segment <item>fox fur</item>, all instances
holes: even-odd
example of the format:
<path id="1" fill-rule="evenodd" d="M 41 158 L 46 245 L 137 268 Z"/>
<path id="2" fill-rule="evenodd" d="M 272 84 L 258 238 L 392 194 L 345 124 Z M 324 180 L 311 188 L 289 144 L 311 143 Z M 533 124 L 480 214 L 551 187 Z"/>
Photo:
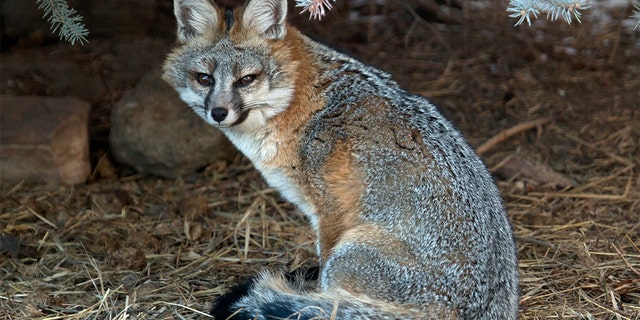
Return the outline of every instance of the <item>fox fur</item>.
<path id="1" fill-rule="evenodd" d="M 163 78 L 176 89 L 180 96 L 204 121 L 219 129 L 248 157 L 270 185 L 305 214 L 317 235 L 316 247 L 320 262 L 317 280 L 273 272 L 263 272 L 219 300 L 212 312 L 217 318 L 244 319 L 516 319 L 518 312 L 518 272 L 512 230 L 498 190 L 486 167 L 454 126 L 425 98 L 402 89 L 388 74 L 311 40 L 286 22 L 287 0 L 250 0 L 241 8 L 229 9 L 207 0 L 174 0 L 178 31 L 178 44 L 165 62 Z"/>

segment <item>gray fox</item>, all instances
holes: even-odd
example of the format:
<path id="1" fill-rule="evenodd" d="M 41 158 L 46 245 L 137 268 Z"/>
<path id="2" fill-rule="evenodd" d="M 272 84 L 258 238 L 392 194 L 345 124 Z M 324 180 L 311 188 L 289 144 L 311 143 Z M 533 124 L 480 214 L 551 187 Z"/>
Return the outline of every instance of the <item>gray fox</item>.
<path id="1" fill-rule="evenodd" d="M 208 0 L 174 0 L 178 45 L 169 55 L 164 65 L 163 78 L 176 89 L 182 99 L 206 122 L 222 131 L 237 148 L 245 154 L 268 182 L 306 215 L 317 236 L 316 247 L 320 263 L 317 273 L 295 274 L 264 272 L 219 299 L 211 313 L 218 319 L 516 319 L 518 315 L 518 272 L 513 234 L 498 190 L 487 169 L 462 136 L 427 99 L 404 90 L 385 73 L 311 40 L 286 22 L 287 0 L 250 0 L 238 9 L 226 8 Z"/>

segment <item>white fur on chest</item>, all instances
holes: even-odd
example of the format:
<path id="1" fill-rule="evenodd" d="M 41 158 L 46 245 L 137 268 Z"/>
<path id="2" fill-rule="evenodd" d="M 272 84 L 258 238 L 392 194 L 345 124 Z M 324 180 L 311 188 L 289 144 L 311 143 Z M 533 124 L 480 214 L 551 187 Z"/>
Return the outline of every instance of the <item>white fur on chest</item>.
<path id="1" fill-rule="evenodd" d="M 308 218 L 313 228 L 316 229 L 317 225 L 317 218 L 315 206 L 307 199 L 299 185 L 294 182 L 286 173 L 282 168 L 270 165 L 273 159 L 278 156 L 278 143 L 265 133 L 258 133 L 250 134 L 238 131 L 228 128 L 223 128 L 222 130 L 233 144 L 246 156 L 251 160 L 255 167 L 263 176 L 269 185 L 279 191 L 284 198 L 298 207 Z"/>

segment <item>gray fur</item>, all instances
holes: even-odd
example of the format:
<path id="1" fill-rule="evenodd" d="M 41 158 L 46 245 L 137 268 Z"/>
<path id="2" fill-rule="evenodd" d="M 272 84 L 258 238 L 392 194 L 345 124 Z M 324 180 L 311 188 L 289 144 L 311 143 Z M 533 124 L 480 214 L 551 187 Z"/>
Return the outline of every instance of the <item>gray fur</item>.
<path id="1" fill-rule="evenodd" d="M 425 98 L 408 93 L 394 82 L 384 73 L 309 41 L 310 45 L 324 63 L 343 61 L 342 68 L 330 70 L 322 76 L 333 80 L 323 94 L 329 98 L 326 107 L 313 118 L 303 142 L 303 159 L 309 159 L 308 171 L 318 167 L 314 162 L 321 161 L 327 154 L 322 146 L 331 145 L 336 142 L 327 139 L 339 139 L 348 133 L 362 143 L 352 152 L 365 169 L 368 189 L 364 197 L 364 220 L 383 227 L 391 234 L 401 235 L 422 267 L 412 269 L 391 263 L 389 257 L 379 257 L 374 250 L 366 254 L 374 260 L 386 262 L 376 268 L 380 274 L 363 279 L 363 286 L 369 283 L 372 291 L 380 290 L 380 298 L 394 296 L 402 303 L 420 303 L 424 301 L 451 300 L 451 304 L 460 309 L 464 319 L 514 319 L 517 309 L 517 268 L 511 228 L 504 210 L 499 192 L 484 165 L 449 121 Z M 367 117 L 367 109 L 350 110 L 352 104 L 370 96 L 375 95 L 392 101 L 387 114 L 375 118 Z M 328 270 L 340 263 L 339 269 L 357 266 L 358 258 L 349 258 L 354 253 L 360 254 L 367 249 L 340 248 L 326 264 Z M 409 138 L 411 129 L 419 129 L 422 144 Z M 323 279 L 323 288 L 331 287 L 331 275 L 325 272 Z M 441 257 L 457 256 L 469 260 L 463 263 Z M 385 279 L 381 282 L 397 284 L 386 288 L 371 279 Z M 339 127 L 336 123 L 349 123 L 349 128 Z M 445 291 L 447 298 L 436 293 Z M 448 181 L 448 186 L 441 185 L 441 181 Z M 322 142 L 316 140 L 318 136 L 324 137 Z M 424 292 L 425 285 L 433 289 Z M 363 269 L 355 273 L 367 273 Z"/>
<path id="2" fill-rule="evenodd" d="M 271 185 L 279 189 L 285 198 L 297 205 L 309 218 L 318 235 L 322 234 L 320 220 L 334 205 L 313 199 L 331 199 L 325 179 L 324 166 L 340 144 L 348 140 L 354 164 L 362 171 L 364 189 L 361 197 L 358 226 L 372 226 L 380 232 L 370 239 L 339 240 L 330 252 L 322 252 L 322 243 L 318 240 L 318 254 L 324 257 L 317 291 L 307 292 L 283 281 L 277 275 L 263 274 L 246 296 L 234 306 L 259 319 L 267 319 L 266 313 L 274 306 L 289 307 L 293 316 L 353 319 L 516 319 L 518 308 L 518 270 L 512 232 L 499 192 L 487 169 L 458 131 L 427 99 L 404 90 L 385 73 L 301 36 L 304 49 L 312 58 L 314 81 L 306 85 L 315 87 L 314 97 L 324 102 L 324 106 L 311 115 L 299 132 L 300 136 L 295 146 L 296 168 L 274 168 L 265 164 L 279 155 L 278 145 L 264 128 L 281 113 L 286 115 L 292 95 L 296 94 L 293 78 L 280 63 L 270 57 L 268 41 L 281 41 L 286 33 L 298 32 L 282 23 L 287 4 L 281 0 L 265 0 L 259 4 L 255 1 L 248 4 L 244 16 L 254 20 L 242 22 L 253 28 L 259 26 L 259 32 L 266 42 L 238 51 L 227 37 L 223 37 L 212 43 L 197 39 L 176 50 L 165 64 L 165 77 L 203 118 L 221 129 L 254 163 Z M 248 113 L 248 119 L 239 125 L 212 122 L 207 114 L 212 103 L 221 106 L 227 105 L 235 114 Z M 193 86 L 189 72 L 194 69 L 211 72 L 219 82 L 207 93 Z M 235 89 L 228 84 L 247 72 L 242 68 L 259 69 L 266 76 L 249 89 Z"/>

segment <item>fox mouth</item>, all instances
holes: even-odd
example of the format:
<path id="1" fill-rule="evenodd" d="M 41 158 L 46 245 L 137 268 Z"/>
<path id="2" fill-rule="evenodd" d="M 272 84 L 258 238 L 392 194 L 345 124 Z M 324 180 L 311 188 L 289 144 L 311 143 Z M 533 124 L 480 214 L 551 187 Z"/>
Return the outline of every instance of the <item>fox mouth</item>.
<path id="1" fill-rule="evenodd" d="M 251 109 L 241 112 L 239 115 L 233 122 L 229 123 L 225 123 L 227 119 L 221 119 L 221 121 L 217 121 L 212 118 L 212 124 L 219 128 L 228 128 L 236 126 L 242 124 L 248 117 L 250 110 Z"/>
<path id="2" fill-rule="evenodd" d="M 249 108 L 249 110 L 245 110 L 245 111 L 241 113 L 237 120 L 231 125 L 234 126 L 235 126 L 240 124 L 244 122 L 248 117 L 250 110 Z"/>

